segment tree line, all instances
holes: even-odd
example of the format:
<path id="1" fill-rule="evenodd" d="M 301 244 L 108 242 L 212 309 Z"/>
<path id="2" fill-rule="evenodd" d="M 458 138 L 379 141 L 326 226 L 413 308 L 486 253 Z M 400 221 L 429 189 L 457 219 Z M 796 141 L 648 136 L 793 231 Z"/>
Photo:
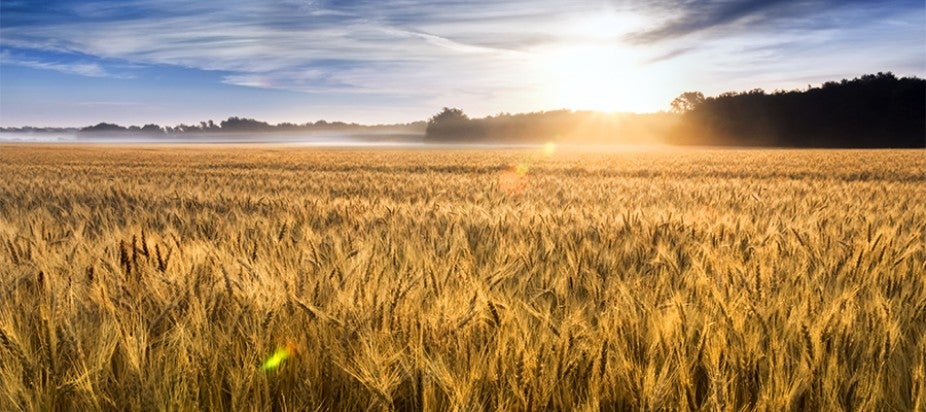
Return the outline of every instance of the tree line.
<path id="1" fill-rule="evenodd" d="M 615 143 L 655 142 L 694 145 L 809 147 L 926 147 L 926 80 L 915 78 L 899 78 L 889 72 L 866 75 L 855 79 L 830 82 L 803 90 L 767 92 L 760 89 L 737 93 L 730 92 L 714 97 L 705 97 L 701 92 L 685 92 L 673 101 L 671 112 L 642 115 L 610 115 L 588 112 L 557 111 L 510 115 L 506 114 L 474 119 L 470 118 L 458 108 L 446 108 L 428 120 L 426 136 L 429 141 L 470 141 L 543 142 L 551 140 L 584 141 Z"/>
<path id="2" fill-rule="evenodd" d="M 888 72 L 829 82 L 802 90 L 766 92 L 760 89 L 741 92 L 729 92 L 708 98 L 699 92 L 684 92 L 672 102 L 670 112 L 640 114 L 561 110 L 516 114 L 503 113 L 481 118 L 470 118 L 461 109 L 446 107 L 428 120 L 404 124 L 368 126 L 354 123 L 318 121 L 300 124 L 288 123 L 273 124 L 249 118 L 231 117 L 218 123 L 211 120 L 192 125 L 162 126 L 155 124 L 127 127 L 111 123 L 102 123 L 82 128 L 2 128 L 1 132 L 51 133 L 76 131 L 82 134 L 139 134 L 152 136 L 186 134 L 231 133 L 348 132 L 424 134 L 426 142 L 470 142 L 539 143 L 551 141 L 605 143 L 667 143 L 689 145 L 770 146 L 791 147 L 926 147 L 926 80 L 914 77 L 898 77 Z"/>
<path id="3" fill-rule="evenodd" d="M 889 72 L 866 75 L 855 79 L 824 83 L 821 87 L 811 87 L 803 91 L 781 91 L 767 93 L 760 89 L 737 93 L 725 93 L 715 97 L 705 97 L 699 92 L 684 93 L 672 103 L 673 109 L 681 114 L 681 121 L 668 140 L 673 143 L 723 145 L 803 147 L 851 147 L 866 148 L 889 147 L 912 148 L 926 146 L 926 80 L 915 78 L 899 78 Z"/>
<path id="4" fill-rule="evenodd" d="M 111 123 L 102 123 L 78 129 L 78 133 L 89 134 L 129 134 L 158 135 L 225 133 L 275 133 L 332 131 L 337 132 L 372 131 L 387 131 L 420 132 L 426 127 L 423 121 L 404 124 L 382 125 L 371 126 L 337 121 L 333 122 L 322 120 L 301 124 L 288 123 L 272 124 L 254 119 L 237 117 L 233 116 L 216 124 L 213 120 L 204 121 L 193 125 L 182 124 L 171 127 L 167 127 L 154 124 L 147 124 L 143 126 L 123 126 Z"/>

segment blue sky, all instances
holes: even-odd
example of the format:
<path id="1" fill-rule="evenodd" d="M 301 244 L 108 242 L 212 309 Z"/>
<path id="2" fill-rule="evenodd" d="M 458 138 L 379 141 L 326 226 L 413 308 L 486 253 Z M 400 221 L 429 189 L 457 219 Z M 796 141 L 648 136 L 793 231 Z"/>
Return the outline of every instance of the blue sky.
<path id="1" fill-rule="evenodd" d="M 125 124 L 157 123 L 167 125 L 243 116 L 274 122 L 303 122 L 321 119 L 379 123 L 421 121 L 445 106 L 461 107 L 472 116 L 563 108 L 645 112 L 668 109 L 670 100 L 682 92 L 696 89 L 710 95 L 732 90 L 789 89 L 881 71 L 926 77 L 926 1 L 803 0 L 725 1 L 683 0 L 629 1 L 416 1 L 232 0 L 220 1 L 136 0 L 106 1 L 4 1 L 0 2 L 0 126 L 81 126 L 104 121 Z"/>

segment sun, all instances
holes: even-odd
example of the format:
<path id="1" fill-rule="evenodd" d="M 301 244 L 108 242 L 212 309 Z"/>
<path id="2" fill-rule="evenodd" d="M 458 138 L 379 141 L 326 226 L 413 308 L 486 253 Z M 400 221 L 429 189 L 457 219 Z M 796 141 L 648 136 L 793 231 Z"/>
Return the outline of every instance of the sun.
<path id="1" fill-rule="evenodd" d="M 598 47 L 582 46 L 575 46 L 555 49 L 542 54 L 540 58 L 541 71 L 546 75 L 545 90 L 547 97 L 553 104 L 576 110 L 588 109 L 592 110 L 615 111 L 619 109 L 618 100 L 613 97 L 619 92 L 617 79 L 621 72 L 620 57 L 614 51 Z"/>
<path id="2" fill-rule="evenodd" d="M 666 104 L 663 89 L 666 85 L 657 78 L 658 73 L 649 70 L 640 63 L 640 58 L 634 50 L 617 45 L 603 44 L 577 44 L 561 46 L 542 51 L 536 55 L 536 68 L 542 77 L 540 82 L 546 104 L 551 107 L 560 107 L 575 110 L 588 110 L 612 112 L 644 112 L 661 110 Z"/>
<path id="3" fill-rule="evenodd" d="M 667 109 L 669 103 L 676 94 L 677 80 L 684 70 L 671 64 L 653 60 L 653 49 L 623 42 L 625 35 L 645 27 L 648 21 L 646 17 L 638 14 L 604 9 L 592 15 L 577 16 L 555 31 L 559 34 L 560 41 L 533 50 L 533 72 L 540 75 L 538 82 L 545 106 L 578 110 L 590 110 L 612 112 L 652 112 Z"/>

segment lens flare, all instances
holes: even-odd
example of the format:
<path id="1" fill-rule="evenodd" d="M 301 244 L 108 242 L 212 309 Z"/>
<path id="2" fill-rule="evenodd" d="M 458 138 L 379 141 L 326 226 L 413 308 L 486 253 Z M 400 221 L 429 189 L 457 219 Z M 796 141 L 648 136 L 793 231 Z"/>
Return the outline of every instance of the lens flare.
<path id="1" fill-rule="evenodd" d="M 553 156 L 556 150 L 556 143 L 551 141 L 544 144 L 542 148 L 543 156 L 535 152 L 531 153 L 516 164 L 501 171 L 498 177 L 498 187 L 504 192 L 511 195 L 520 194 L 529 186 L 529 174 L 534 164 L 543 162 L 543 157 L 549 158 Z"/>
<path id="2" fill-rule="evenodd" d="M 545 143 L 543 148 L 544 154 L 548 157 L 550 157 L 555 153 L 556 149 L 556 143 L 552 142 L 548 142 L 546 143 Z"/>
<path id="3" fill-rule="evenodd" d="M 287 344 L 286 346 L 277 348 L 275 352 L 263 362 L 261 369 L 264 371 L 271 371 L 276 369 L 286 360 L 295 355 L 295 347 L 291 344 Z"/>
<path id="4" fill-rule="evenodd" d="M 519 164 L 519 165 L 506 169 L 499 174 L 498 185 L 501 190 L 509 194 L 519 194 L 527 188 L 528 182 L 528 167 L 523 164 Z"/>

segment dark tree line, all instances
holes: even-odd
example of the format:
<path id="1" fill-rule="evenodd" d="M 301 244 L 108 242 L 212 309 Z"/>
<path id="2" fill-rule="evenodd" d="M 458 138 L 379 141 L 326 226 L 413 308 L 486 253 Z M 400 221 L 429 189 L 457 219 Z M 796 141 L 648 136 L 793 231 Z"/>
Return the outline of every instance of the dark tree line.
<path id="1" fill-rule="evenodd" d="M 911 148 L 926 146 L 926 80 L 915 78 L 899 78 L 891 73 L 879 73 L 839 82 L 827 82 L 820 87 L 799 91 L 779 91 L 769 95 L 760 89 L 739 93 L 728 93 L 706 98 L 698 92 L 685 93 L 673 102 L 673 108 L 682 113 L 682 121 L 668 140 L 676 143 L 689 144 L 801 147 L 852 147 L 865 148 L 888 147 Z"/>

